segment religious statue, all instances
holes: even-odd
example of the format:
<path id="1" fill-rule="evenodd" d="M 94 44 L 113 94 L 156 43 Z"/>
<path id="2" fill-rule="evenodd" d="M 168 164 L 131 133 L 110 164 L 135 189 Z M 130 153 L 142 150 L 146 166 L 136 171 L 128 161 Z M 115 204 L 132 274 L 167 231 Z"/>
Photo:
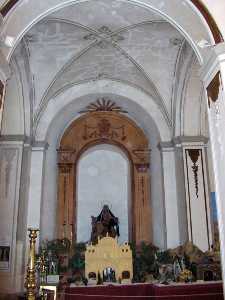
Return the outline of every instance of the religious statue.
<path id="1" fill-rule="evenodd" d="M 106 237 L 107 235 L 114 238 L 117 236 L 120 236 L 119 231 L 119 222 L 118 218 L 113 215 L 108 206 L 109 205 L 104 205 L 102 210 L 100 214 L 96 217 L 92 216 L 92 224 L 91 243 L 96 244 L 98 240 L 98 238 Z"/>

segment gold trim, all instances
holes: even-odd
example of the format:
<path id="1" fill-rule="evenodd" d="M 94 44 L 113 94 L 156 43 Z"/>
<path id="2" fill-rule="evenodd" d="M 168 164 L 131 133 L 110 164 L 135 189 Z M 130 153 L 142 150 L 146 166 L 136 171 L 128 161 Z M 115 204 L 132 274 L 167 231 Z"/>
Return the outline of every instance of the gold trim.
<path id="1" fill-rule="evenodd" d="M 28 262 L 26 279 L 25 283 L 25 287 L 27 290 L 27 300 L 35 300 L 36 298 L 36 294 L 37 284 L 36 279 L 35 260 L 36 255 L 35 250 L 35 248 L 37 236 L 39 229 L 29 228 L 28 229 L 29 233 L 30 247 L 29 254 L 29 258 Z"/>

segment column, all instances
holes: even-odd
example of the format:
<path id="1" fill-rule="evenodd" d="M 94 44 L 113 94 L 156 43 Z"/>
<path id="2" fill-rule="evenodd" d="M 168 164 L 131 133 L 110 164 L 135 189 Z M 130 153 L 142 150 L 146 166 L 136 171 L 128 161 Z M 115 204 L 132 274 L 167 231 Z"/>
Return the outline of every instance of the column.
<path id="1" fill-rule="evenodd" d="M 177 137 L 173 139 L 174 151 L 175 158 L 176 178 L 177 197 L 178 201 L 178 212 L 179 232 L 180 244 L 182 245 L 188 241 L 188 230 L 187 213 L 186 200 L 185 179 L 184 169 L 183 156 L 183 151 L 181 143 L 181 137 Z"/>
<path id="2" fill-rule="evenodd" d="M 208 117 L 209 121 L 210 137 L 212 148 L 213 166 L 215 177 L 215 185 L 218 214 L 218 218 L 220 238 L 223 277 L 225 278 L 225 213 L 225 185 L 224 181 L 225 167 L 225 44 L 222 43 L 214 47 L 210 57 L 203 67 L 201 75 L 204 84 L 206 95 L 206 100 L 208 104 Z"/>
<path id="3" fill-rule="evenodd" d="M 166 248 L 174 248 L 180 245 L 179 228 L 178 210 L 177 187 L 176 179 L 175 160 L 175 156 L 173 144 L 169 142 L 162 142 L 159 146 L 161 151 L 162 159 L 163 172 L 164 186 L 165 208 L 166 230 Z"/>
<path id="4" fill-rule="evenodd" d="M 58 238 L 65 238 L 69 239 L 72 243 L 76 238 L 76 223 L 75 225 L 76 206 L 75 195 L 76 191 L 75 168 L 75 157 L 76 155 L 74 150 L 67 150 L 60 149 L 58 152 L 58 224 L 58 228 L 57 230 L 58 234 Z"/>
<path id="5" fill-rule="evenodd" d="M 134 227 L 133 229 L 135 234 L 135 238 L 136 244 L 140 244 L 143 241 L 147 243 L 152 243 L 152 225 L 151 220 L 152 220 L 151 216 L 150 197 L 150 184 L 149 167 L 149 163 L 139 164 L 135 164 L 134 172 L 135 184 L 135 192 L 134 207 L 133 211 L 135 216 L 134 217 Z"/>
<path id="6" fill-rule="evenodd" d="M 27 227 L 38 228 L 40 229 L 41 221 L 41 205 L 42 201 L 43 181 L 44 171 L 43 173 L 44 168 L 45 154 L 47 147 L 47 143 L 43 142 L 39 142 L 32 146 L 31 153 L 30 177 L 29 194 L 28 206 Z"/>
<path id="7" fill-rule="evenodd" d="M 206 159 L 205 146 L 203 142 L 190 142 L 186 143 L 182 143 L 184 168 L 185 180 L 186 202 L 187 211 L 188 231 L 188 240 L 192 242 L 195 245 L 199 247 L 202 251 L 206 251 L 211 249 L 212 241 L 212 226 L 211 222 L 210 199 L 208 183 L 208 175 L 206 165 Z"/>

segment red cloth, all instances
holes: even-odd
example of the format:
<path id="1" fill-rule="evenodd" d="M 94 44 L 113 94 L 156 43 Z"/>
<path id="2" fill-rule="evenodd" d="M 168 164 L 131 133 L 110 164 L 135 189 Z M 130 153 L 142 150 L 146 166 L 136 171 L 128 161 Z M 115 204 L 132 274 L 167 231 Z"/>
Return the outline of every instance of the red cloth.
<path id="1" fill-rule="evenodd" d="M 110 285 L 104 286 L 84 287 L 66 288 L 65 293 L 66 293 L 65 300 L 84 300 L 88 299 L 97 300 L 103 299 L 106 300 L 110 300 L 121 299 L 117 297 L 120 296 L 126 296 L 128 297 L 123 297 L 121 298 L 125 300 L 133 298 L 130 296 L 145 296 L 147 297 L 142 297 L 139 299 L 145 300 L 149 299 L 149 294 L 150 296 L 153 292 L 153 285 L 147 284 L 142 284 L 135 285 L 137 284 L 134 284 L 130 285 Z M 90 295 L 94 295 L 92 296 L 90 298 Z M 103 296 L 105 297 L 101 297 L 101 295 Z M 136 299 L 138 300 L 138 298 L 134 298 Z M 96 297 L 94 297 L 95 294 Z"/>
<path id="2" fill-rule="evenodd" d="M 154 295 L 155 295 L 157 300 L 159 299 L 164 300 L 176 300 L 174 299 L 190 300 L 194 299 L 195 300 L 223 300 L 223 290 L 222 283 L 208 283 L 200 284 L 194 283 L 192 284 L 180 284 L 176 285 L 164 286 L 155 285 L 154 288 Z"/>
<path id="3" fill-rule="evenodd" d="M 222 283 L 206 283 L 204 284 L 190 284 L 176 285 L 164 286 L 148 284 L 117 285 L 105 286 L 83 287 L 66 288 L 65 293 L 65 300 L 119 300 L 117 299 L 130 300 L 134 299 L 137 300 L 151 300 L 149 299 L 158 300 L 223 300 L 223 294 Z M 132 296 L 136 296 L 133 299 Z"/>

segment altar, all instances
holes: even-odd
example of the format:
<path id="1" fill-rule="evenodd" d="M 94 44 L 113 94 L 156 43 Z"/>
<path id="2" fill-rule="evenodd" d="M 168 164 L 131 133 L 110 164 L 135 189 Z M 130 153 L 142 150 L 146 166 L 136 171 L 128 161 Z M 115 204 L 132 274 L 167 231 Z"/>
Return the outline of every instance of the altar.
<path id="1" fill-rule="evenodd" d="M 223 300 L 223 293 L 222 282 L 215 282 L 211 283 L 206 283 L 184 284 L 175 284 L 167 286 L 155 284 L 143 284 L 121 285 L 115 285 L 88 287 L 79 287 L 71 288 L 69 287 L 65 289 L 65 300 L 87 300 L 91 298 L 93 300 L 97 300 L 101 299 L 108 300 L 120 299 L 120 297 L 125 300 L 133 300 L 131 299 L 140 300 L 146 300 L 152 298 L 155 300 L 175 300 L 179 299 L 186 300 Z"/>

